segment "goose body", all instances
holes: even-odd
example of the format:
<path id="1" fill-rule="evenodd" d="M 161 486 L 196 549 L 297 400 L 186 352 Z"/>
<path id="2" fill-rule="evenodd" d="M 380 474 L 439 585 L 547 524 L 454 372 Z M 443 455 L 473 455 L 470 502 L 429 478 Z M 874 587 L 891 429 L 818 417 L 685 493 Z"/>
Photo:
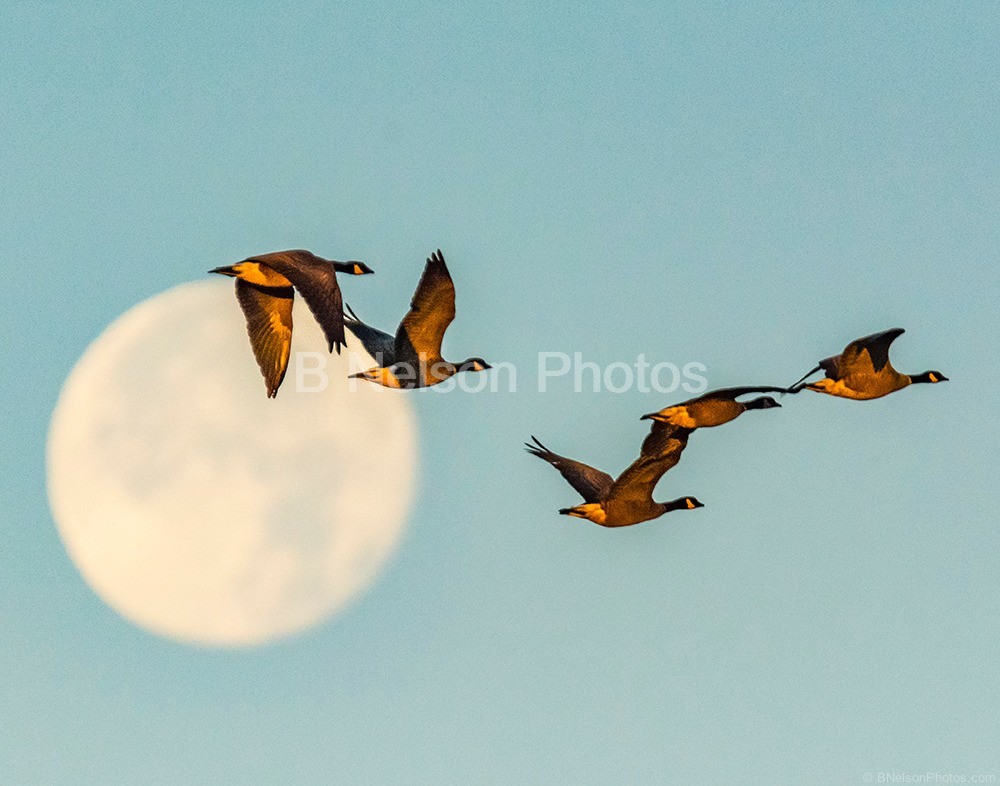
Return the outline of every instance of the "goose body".
<path id="1" fill-rule="evenodd" d="M 457 364 L 444 359 L 440 353 L 444 334 L 455 317 L 455 287 L 440 249 L 428 258 L 422 275 L 412 299 L 410 309 L 401 321 L 394 337 L 364 323 L 348 308 L 350 316 L 345 322 L 345 327 L 353 333 L 376 360 L 377 366 L 350 376 L 364 379 L 391 388 L 417 388 L 433 386 L 462 371 L 485 371 L 491 366 L 480 358 L 472 358 Z"/>
<path id="2" fill-rule="evenodd" d="M 644 415 L 641 419 L 651 419 L 658 422 L 681 428 L 690 429 L 714 427 L 730 422 L 748 410 L 773 408 L 781 406 L 774 398 L 766 396 L 743 402 L 737 400 L 738 396 L 761 392 L 788 393 L 786 388 L 763 386 L 765 387 L 735 387 L 715 390 L 681 403 L 667 407 L 657 412 Z"/>
<path id="3" fill-rule="evenodd" d="M 880 398 L 916 383 L 935 383 L 949 380 L 940 371 L 928 371 L 915 375 L 904 374 L 894 368 L 889 359 L 889 347 L 898 336 L 905 332 L 903 328 L 895 328 L 863 337 L 849 343 L 841 354 L 822 359 L 815 368 L 805 375 L 788 390 L 793 393 L 806 389 L 848 399 L 865 400 Z M 805 379 L 821 369 L 825 372 L 825 377 L 815 382 L 803 384 Z"/>
<path id="4" fill-rule="evenodd" d="M 688 432 L 681 430 L 663 442 L 662 449 L 657 454 L 641 455 L 617 479 L 588 465 L 552 452 L 533 436 L 533 444 L 525 443 L 528 452 L 546 461 L 556 468 L 584 499 L 584 504 L 562 509 L 561 514 L 586 519 L 601 526 L 612 528 L 632 525 L 657 518 L 670 511 L 681 509 L 692 509 L 703 506 L 695 497 L 684 497 L 667 502 L 655 502 L 652 497 L 653 490 L 662 476 L 679 461 L 680 455 L 686 445 Z"/>
<path id="5" fill-rule="evenodd" d="M 357 261 L 343 262 L 324 259 L 304 250 L 290 250 L 251 257 L 233 265 L 215 268 L 209 272 L 234 278 L 237 299 L 245 315 L 251 346 L 265 382 L 268 397 L 275 397 L 287 369 L 292 333 L 292 309 L 295 289 L 303 296 L 323 330 L 330 350 L 336 349 L 338 353 L 345 342 L 342 298 L 335 272 L 360 275 L 374 272 L 366 264 Z"/>

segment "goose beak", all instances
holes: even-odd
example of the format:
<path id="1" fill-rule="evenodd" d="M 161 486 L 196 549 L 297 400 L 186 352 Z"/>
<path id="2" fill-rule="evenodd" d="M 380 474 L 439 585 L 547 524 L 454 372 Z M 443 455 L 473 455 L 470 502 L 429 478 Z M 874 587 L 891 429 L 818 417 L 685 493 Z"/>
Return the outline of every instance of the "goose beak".
<path id="1" fill-rule="evenodd" d="M 640 420 L 653 420 L 659 422 L 665 422 L 658 412 L 653 413 L 649 413 L 641 416 Z"/>

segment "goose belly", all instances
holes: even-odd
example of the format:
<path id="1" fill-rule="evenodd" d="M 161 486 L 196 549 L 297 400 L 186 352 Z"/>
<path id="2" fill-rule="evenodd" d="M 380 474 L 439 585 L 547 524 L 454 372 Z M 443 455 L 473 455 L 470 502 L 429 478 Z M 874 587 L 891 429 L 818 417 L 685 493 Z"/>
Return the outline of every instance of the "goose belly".
<path id="1" fill-rule="evenodd" d="M 640 505 L 617 501 L 612 499 L 602 504 L 605 514 L 603 521 L 595 522 L 607 527 L 616 527 L 629 526 L 640 523 L 659 517 L 663 512 L 661 508 L 654 503 L 647 505 Z"/>
<path id="2" fill-rule="evenodd" d="M 686 407 L 691 415 L 695 427 L 715 427 L 729 422 L 739 416 L 744 410 L 742 405 L 734 401 L 720 400 L 702 402 Z M 676 425 L 685 425 L 679 423 Z"/>
<path id="3" fill-rule="evenodd" d="M 837 380 L 826 378 L 809 385 L 809 389 L 839 397 L 857 400 L 870 400 L 879 398 L 901 389 L 909 384 L 909 379 L 901 375 L 879 375 L 853 375 Z"/>

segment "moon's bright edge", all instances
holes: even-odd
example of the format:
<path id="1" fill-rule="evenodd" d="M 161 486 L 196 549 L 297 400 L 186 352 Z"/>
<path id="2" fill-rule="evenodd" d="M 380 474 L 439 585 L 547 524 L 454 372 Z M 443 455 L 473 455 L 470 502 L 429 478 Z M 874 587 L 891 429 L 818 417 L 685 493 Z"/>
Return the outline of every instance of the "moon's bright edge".
<path id="1" fill-rule="evenodd" d="M 288 374 L 275 400 L 267 399 L 231 284 L 215 281 L 181 285 L 139 304 L 117 319 L 91 344 L 65 381 L 51 420 L 47 448 L 48 492 L 53 515 L 68 553 L 88 584 L 106 603 L 143 628 L 174 639 L 216 646 L 245 646 L 266 642 L 306 629 L 336 613 L 374 581 L 401 539 L 413 494 L 417 465 L 414 417 L 405 393 L 347 379 L 348 360 L 328 354 L 321 331 L 299 297 L 295 303 L 292 354 Z M 326 361 L 327 388 L 316 393 L 296 389 L 296 351 L 315 352 L 308 364 Z M 321 376 L 303 377 L 309 388 L 321 386 Z"/>

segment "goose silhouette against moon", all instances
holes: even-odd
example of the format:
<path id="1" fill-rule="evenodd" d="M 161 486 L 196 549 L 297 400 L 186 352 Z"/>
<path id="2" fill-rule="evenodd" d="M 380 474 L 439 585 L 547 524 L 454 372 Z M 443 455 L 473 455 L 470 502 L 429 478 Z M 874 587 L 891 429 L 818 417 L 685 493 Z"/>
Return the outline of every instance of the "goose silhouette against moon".
<path id="1" fill-rule="evenodd" d="M 114 322 L 88 348 L 66 380 L 51 420 L 47 449 L 48 491 L 54 517 L 70 557 L 94 592 L 122 615 L 150 631 L 183 641 L 216 646 L 247 646 L 277 639 L 311 627 L 333 615 L 374 582 L 401 540 L 412 499 L 417 465 L 415 426 L 410 403 L 396 392 L 347 380 L 348 362 L 329 355 L 321 328 L 304 313 L 296 322 L 286 394 L 273 401 L 261 395 L 258 370 L 247 348 L 245 326 L 232 315 L 232 288 L 221 281 L 184 284 L 137 305 Z M 295 352 L 310 350 L 326 360 L 327 387 L 318 393 L 294 390 Z"/>

